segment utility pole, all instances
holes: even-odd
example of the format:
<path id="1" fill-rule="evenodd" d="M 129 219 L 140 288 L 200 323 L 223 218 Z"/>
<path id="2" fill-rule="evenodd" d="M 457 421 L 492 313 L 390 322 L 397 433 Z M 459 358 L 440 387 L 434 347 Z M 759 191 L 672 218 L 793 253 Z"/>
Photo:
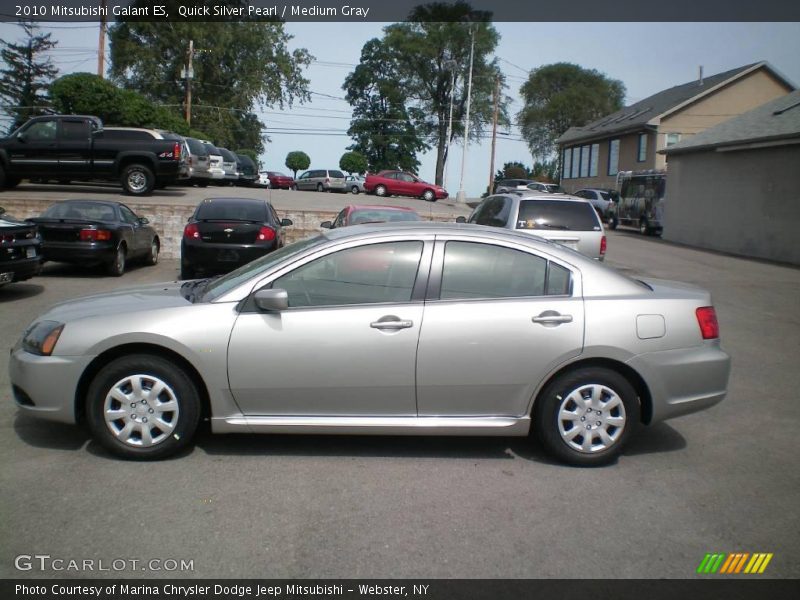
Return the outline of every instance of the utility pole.
<path id="1" fill-rule="evenodd" d="M 470 29 L 471 37 L 470 58 L 467 93 L 466 114 L 464 141 L 464 147 L 462 155 L 462 162 L 461 169 L 459 190 L 456 197 L 456 202 L 461 203 L 465 203 L 464 176 L 467 152 L 469 139 L 470 111 L 473 63 L 474 47 L 474 37 L 475 33 L 473 28 Z"/>
<path id="2" fill-rule="evenodd" d="M 107 25 L 107 19 L 106 15 L 107 7 L 107 0 L 100 0 L 100 16 L 101 14 L 98 49 L 98 69 L 97 74 L 101 79 L 104 78 L 104 66 L 105 44 Z"/>
<path id="3" fill-rule="evenodd" d="M 443 177 L 444 175 L 443 187 L 447 189 L 447 160 L 449 157 L 450 143 L 452 136 L 452 130 L 453 110 L 455 87 L 455 70 L 457 66 L 457 62 L 454 60 L 450 60 L 446 63 L 450 67 L 451 71 L 450 101 L 448 127 L 447 131 L 446 146 L 443 168 Z"/>
<path id="4" fill-rule="evenodd" d="M 188 125 L 191 126 L 191 113 L 192 91 L 193 65 L 193 57 L 194 51 L 193 40 L 189 40 L 188 57 L 188 61 L 187 66 L 184 71 L 186 82 L 185 116 Z"/>
<path id="5" fill-rule="evenodd" d="M 488 193 L 490 196 L 493 192 L 495 156 L 498 116 L 499 108 L 500 77 L 498 73 L 495 80 L 494 97 L 493 125 L 492 136 L 490 168 Z"/>

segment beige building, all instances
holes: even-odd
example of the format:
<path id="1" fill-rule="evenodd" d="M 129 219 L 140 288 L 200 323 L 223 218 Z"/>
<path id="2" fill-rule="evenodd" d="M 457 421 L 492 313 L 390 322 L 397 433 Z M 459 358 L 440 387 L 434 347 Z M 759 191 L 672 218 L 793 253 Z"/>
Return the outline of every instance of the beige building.
<path id="1" fill-rule="evenodd" d="M 562 168 L 561 186 L 569 193 L 581 188 L 616 188 L 616 174 L 621 171 L 663 170 L 667 163 L 662 151 L 724 121 L 793 91 L 795 86 L 766 62 L 759 62 L 676 86 L 665 90 L 580 128 L 571 128 L 558 139 Z"/>
<path id="2" fill-rule="evenodd" d="M 800 265 L 800 116 L 800 91 L 796 91 L 709 129 L 664 151 L 669 161 L 667 180 L 668 200 L 664 205 L 663 239 L 695 246 L 752 257 L 772 260 Z"/>

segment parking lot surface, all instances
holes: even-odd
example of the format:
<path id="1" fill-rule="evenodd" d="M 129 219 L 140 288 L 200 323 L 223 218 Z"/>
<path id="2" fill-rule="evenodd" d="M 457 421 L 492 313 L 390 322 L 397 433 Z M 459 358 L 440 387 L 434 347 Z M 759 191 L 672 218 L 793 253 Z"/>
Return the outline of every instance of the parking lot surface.
<path id="1" fill-rule="evenodd" d="M 18 414 L 11 399 L 7 371 L 8 350 L 30 320 L 52 303 L 77 296 L 177 277 L 178 261 L 163 261 L 155 267 L 134 267 L 121 279 L 78 268 L 48 264 L 40 277 L 0 289 L 0 486 L 0 577 L 187 577 L 662 578 L 690 578 L 707 552 L 774 552 L 764 577 L 800 577 L 798 433 L 800 425 L 798 357 L 800 350 L 800 270 L 690 249 L 620 231 L 609 233 L 608 264 L 632 273 L 696 283 L 713 291 L 724 347 L 734 358 L 728 398 L 712 409 L 655 426 L 633 439 L 616 465 L 598 469 L 569 468 L 550 461 L 536 442 L 523 438 L 404 438 L 400 437 L 199 435 L 195 448 L 176 459 L 147 464 L 113 459 L 80 428 L 37 421 Z M 104 571 L 15 570 L 15 556 L 41 554 L 68 560 L 139 560 L 138 567 Z M 140 569 L 150 559 L 193 561 L 191 572 Z"/>

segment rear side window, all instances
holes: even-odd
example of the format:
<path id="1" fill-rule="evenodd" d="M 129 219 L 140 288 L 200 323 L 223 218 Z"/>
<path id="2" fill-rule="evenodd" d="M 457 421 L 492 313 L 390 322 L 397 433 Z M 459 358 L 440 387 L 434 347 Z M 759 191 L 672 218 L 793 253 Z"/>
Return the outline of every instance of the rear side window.
<path id="1" fill-rule="evenodd" d="M 470 218 L 470 222 L 480 225 L 484 225 L 496 227 L 505 227 L 508 221 L 510 215 L 511 199 L 503 197 L 496 197 L 485 200 L 482 207 Z"/>
<path id="2" fill-rule="evenodd" d="M 538 229 L 584 231 L 600 231 L 601 227 L 596 213 L 591 204 L 587 202 L 540 200 L 521 200 L 516 225 L 516 229 L 533 230 Z"/>
<path id="3" fill-rule="evenodd" d="M 200 205 L 197 210 L 195 217 L 198 220 L 236 220 L 261 222 L 265 222 L 267 217 L 265 206 L 260 203 L 248 203 L 219 201 L 217 202 L 207 202 Z"/>
<path id="4" fill-rule="evenodd" d="M 61 126 L 61 138 L 65 140 L 88 141 L 91 135 L 91 127 L 88 121 L 73 121 L 63 120 Z"/>

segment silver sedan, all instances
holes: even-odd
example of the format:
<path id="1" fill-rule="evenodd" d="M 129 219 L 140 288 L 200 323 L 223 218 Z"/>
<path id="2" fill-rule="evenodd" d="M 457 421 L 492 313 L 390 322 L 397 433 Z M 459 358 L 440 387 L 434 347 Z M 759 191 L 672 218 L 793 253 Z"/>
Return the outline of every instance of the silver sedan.
<path id="1" fill-rule="evenodd" d="M 731 359 L 720 347 L 718 327 L 709 292 L 685 284 L 655 280 L 637 281 L 562 246 L 522 233 L 479 226 L 435 223 L 389 223 L 342 228 L 290 245 L 219 278 L 160 284 L 57 304 L 27 327 L 9 362 L 15 402 L 25 413 L 68 423 L 87 422 L 95 438 L 113 453 L 128 458 L 162 458 L 189 444 L 201 418 L 209 418 L 213 432 L 311 433 L 526 436 L 532 429 L 548 452 L 570 464 L 597 465 L 613 460 L 640 424 L 650 424 L 710 407 L 725 397 Z"/>

